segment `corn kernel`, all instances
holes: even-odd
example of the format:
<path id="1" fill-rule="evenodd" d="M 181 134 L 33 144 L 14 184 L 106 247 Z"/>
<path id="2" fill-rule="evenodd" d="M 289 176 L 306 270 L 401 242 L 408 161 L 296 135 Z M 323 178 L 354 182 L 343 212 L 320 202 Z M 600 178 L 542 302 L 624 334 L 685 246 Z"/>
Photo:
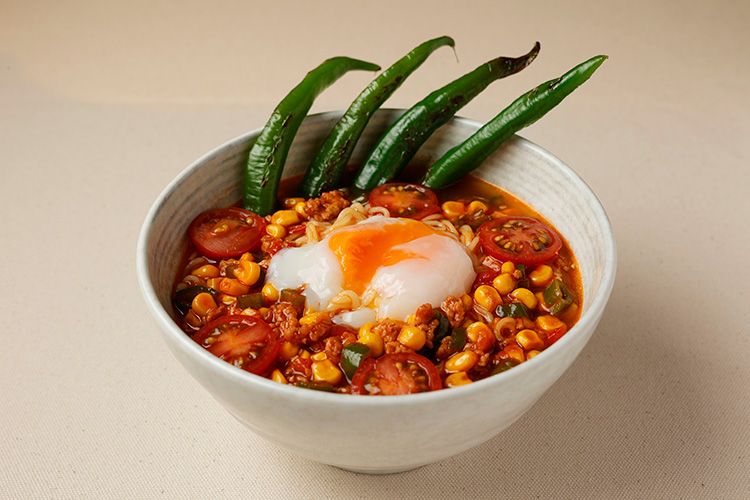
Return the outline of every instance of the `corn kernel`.
<path id="1" fill-rule="evenodd" d="M 210 311 L 217 308 L 217 306 L 211 294 L 204 292 L 196 295 L 193 299 L 191 306 L 193 311 L 197 316 L 201 317 L 206 315 Z"/>
<path id="2" fill-rule="evenodd" d="M 209 264 L 202 266 L 197 268 L 193 270 L 191 274 L 203 278 L 215 278 L 220 276 L 220 271 L 216 266 Z"/>
<path id="3" fill-rule="evenodd" d="M 529 310 L 535 309 L 538 303 L 537 297 L 529 290 L 525 288 L 519 288 L 510 293 L 510 296 L 524 304 Z"/>
<path id="4" fill-rule="evenodd" d="M 187 324 L 194 328 L 200 328 L 202 325 L 201 319 L 191 310 L 185 315 L 184 320 Z"/>
<path id="5" fill-rule="evenodd" d="M 299 353 L 298 356 L 303 359 L 310 359 L 311 357 L 311 353 L 306 350 L 302 349 Z"/>
<path id="6" fill-rule="evenodd" d="M 314 312 L 305 315 L 298 320 L 301 325 L 309 325 L 320 322 L 325 321 L 331 319 L 327 312 Z"/>
<path id="7" fill-rule="evenodd" d="M 300 197 L 293 197 L 291 198 L 286 198 L 283 200 L 283 204 L 284 208 L 289 209 L 294 209 L 294 208 L 297 204 L 301 202 L 305 202 L 305 199 Z"/>
<path id="8" fill-rule="evenodd" d="M 476 343 L 484 338 L 494 338 L 494 335 L 488 326 L 488 325 L 481 321 L 477 321 L 472 323 L 467 327 L 466 332 L 467 337 L 471 342 Z"/>
<path id="9" fill-rule="evenodd" d="M 473 351 L 462 351 L 455 354 L 446 360 L 445 365 L 445 370 L 452 373 L 457 372 L 464 372 L 469 370 L 474 367 L 478 360 L 478 355 Z"/>
<path id="10" fill-rule="evenodd" d="M 516 283 L 511 274 L 506 273 L 502 273 L 495 277 L 492 283 L 494 288 L 502 295 L 506 295 L 512 292 L 515 287 Z"/>
<path id="11" fill-rule="evenodd" d="M 271 217 L 271 223 L 280 225 L 284 227 L 300 223 L 301 221 L 298 213 L 294 210 L 281 210 L 274 213 Z"/>
<path id="12" fill-rule="evenodd" d="M 545 332 L 549 333 L 559 328 L 567 326 L 560 319 L 554 316 L 550 315 L 542 315 L 537 318 L 535 322 L 538 328 Z"/>
<path id="13" fill-rule="evenodd" d="M 533 285 L 539 287 L 543 287 L 549 284 L 552 280 L 554 276 L 552 268 L 549 266 L 544 264 L 537 267 L 527 275 Z"/>
<path id="14" fill-rule="evenodd" d="M 279 238 L 280 239 L 285 237 L 287 233 L 286 228 L 279 224 L 268 224 L 266 227 L 266 233 L 275 238 Z"/>
<path id="15" fill-rule="evenodd" d="M 498 292 L 494 287 L 487 285 L 481 285 L 475 290 L 474 299 L 477 303 L 489 311 L 492 312 L 498 305 L 502 303 L 502 300 Z"/>
<path id="16" fill-rule="evenodd" d="M 300 216 L 305 219 L 309 218 L 309 217 L 305 209 L 306 203 L 302 201 L 297 203 L 294 206 L 294 211 Z"/>
<path id="17" fill-rule="evenodd" d="M 464 214 L 465 210 L 465 206 L 462 202 L 454 201 L 448 201 L 443 203 L 441 207 L 444 216 L 449 219 L 459 217 Z"/>
<path id="18" fill-rule="evenodd" d="M 287 384 L 288 382 L 287 380 L 279 369 L 276 369 L 272 372 L 271 376 L 271 380 L 275 382 L 283 384 Z"/>
<path id="19" fill-rule="evenodd" d="M 531 359 L 537 355 L 540 354 L 541 351 L 537 350 L 531 350 L 526 354 L 526 358 L 529 359 Z"/>
<path id="20" fill-rule="evenodd" d="M 225 293 L 221 293 L 219 298 L 220 302 L 224 305 L 228 305 L 227 306 L 235 304 L 237 300 L 236 297 L 229 295 Z"/>
<path id="21" fill-rule="evenodd" d="M 537 350 L 544 349 L 545 345 L 544 341 L 540 338 L 536 331 L 529 329 L 524 329 L 516 334 L 516 340 L 518 344 L 522 347 L 527 350 Z"/>
<path id="22" fill-rule="evenodd" d="M 500 356 L 501 359 L 514 359 L 519 363 L 523 363 L 526 359 L 523 349 L 517 345 L 508 345 L 501 351 Z"/>
<path id="23" fill-rule="evenodd" d="M 510 261 L 507 261 L 502 264 L 501 269 L 501 273 L 503 273 L 513 275 L 516 269 L 516 267 L 514 263 Z"/>
<path id="24" fill-rule="evenodd" d="M 373 356 L 378 357 L 382 355 L 384 351 L 384 343 L 380 335 L 372 330 L 372 328 L 376 323 L 367 323 L 360 328 L 358 335 L 358 342 L 362 343 L 370 347 Z"/>
<path id="25" fill-rule="evenodd" d="M 258 311 L 252 308 L 249 307 L 244 309 L 239 314 L 257 318 L 261 319 L 260 318 L 260 315 Z"/>
<path id="26" fill-rule="evenodd" d="M 426 334 L 421 328 L 414 326 L 406 326 L 401 329 L 397 339 L 401 344 L 413 350 L 417 351 L 423 348 L 426 342 Z"/>
<path id="27" fill-rule="evenodd" d="M 342 378 L 342 371 L 334 365 L 330 360 L 327 359 L 322 361 L 314 361 L 312 364 L 312 372 L 314 380 L 331 383 L 333 385 L 338 384 Z"/>
<path id="28" fill-rule="evenodd" d="M 469 384 L 473 382 L 465 372 L 459 372 L 448 375 L 445 380 L 445 385 L 448 387 L 455 387 Z"/>
<path id="29" fill-rule="evenodd" d="M 464 294 L 461 296 L 461 300 L 465 310 L 469 310 L 471 309 L 473 305 L 473 301 L 472 297 L 468 294 Z"/>
<path id="30" fill-rule="evenodd" d="M 249 286 L 255 285 L 260 277 L 261 271 L 260 265 L 255 262 L 253 262 L 246 260 L 240 260 L 238 265 L 234 270 L 235 277 L 243 284 Z"/>
<path id="31" fill-rule="evenodd" d="M 230 295 L 234 296 L 238 296 L 246 294 L 249 292 L 249 287 L 241 282 L 237 279 L 229 278 L 224 278 L 219 285 L 219 290 L 224 293 Z"/>
<path id="32" fill-rule="evenodd" d="M 261 292 L 267 304 L 275 303 L 279 298 L 279 293 L 277 289 L 270 283 L 266 283 L 262 288 Z"/>
<path id="33" fill-rule="evenodd" d="M 311 358 L 314 361 L 323 361 L 327 359 L 327 356 L 325 351 L 321 351 L 312 355 Z"/>
<path id="34" fill-rule="evenodd" d="M 219 277 L 215 278 L 210 278 L 206 280 L 206 282 L 207 286 L 214 289 L 218 291 L 219 290 L 219 286 L 223 278 Z"/>
<path id="35" fill-rule="evenodd" d="M 475 213 L 481 211 L 485 213 L 488 209 L 487 205 L 483 202 L 478 200 L 473 200 L 469 205 L 467 211 L 470 213 Z"/>
<path id="36" fill-rule="evenodd" d="M 242 254 L 239 259 L 241 261 L 248 261 L 253 262 L 256 260 L 250 252 L 246 252 Z"/>
<path id="37" fill-rule="evenodd" d="M 297 355 L 299 351 L 299 347 L 295 344 L 288 341 L 284 341 L 279 348 L 278 357 L 283 361 L 289 361 Z"/>

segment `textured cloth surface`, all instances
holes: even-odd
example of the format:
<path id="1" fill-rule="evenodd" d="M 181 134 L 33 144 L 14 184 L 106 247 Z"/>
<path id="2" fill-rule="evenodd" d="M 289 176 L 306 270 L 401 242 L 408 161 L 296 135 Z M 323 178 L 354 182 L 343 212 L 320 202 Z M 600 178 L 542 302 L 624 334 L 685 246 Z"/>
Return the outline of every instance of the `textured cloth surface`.
<path id="1" fill-rule="evenodd" d="M 0 22 L 0 212 L 2 220 L 0 311 L 2 315 L 0 454 L 0 498 L 377 498 L 750 499 L 750 357 L 749 232 L 750 198 L 750 101 L 747 97 L 750 3 L 739 0 L 660 2 L 573 1 L 548 3 L 458 2 L 173 2 L 140 0 L 133 2 L 5 2 Z M 596 334 L 576 362 L 524 417 L 500 435 L 460 456 L 391 477 L 359 475 L 303 460 L 267 442 L 241 426 L 180 367 L 161 340 L 138 291 L 134 255 L 139 228 L 153 200 L 173 177 L 204 152 L 265 122 L 278 100 L 310 69 L 329 56 L 348 55 L 388 65 L 423 40 L 445 34 L 455 37 L 458 60 L 447 48 L 435 53 L 386 104 L 406 108 L 429 92 L 495 56 L 524 54 L 538 39 L 543 47 L 538 60 L 522 73 L 490 87 L 459 113 L 485 122 L 522 92 L 601 52 L 611 57 L 594 77 L 554 111 L 521 134 L 569 163 L 598 194 L 612 221 L 618 242 L 619 264 L 615 290 Z M 345 108 L 372 76 L 360 73 L 349 75 L 319 97 L 312 112 Z M 456 432 L 481 434 L 456 422 Z"/>

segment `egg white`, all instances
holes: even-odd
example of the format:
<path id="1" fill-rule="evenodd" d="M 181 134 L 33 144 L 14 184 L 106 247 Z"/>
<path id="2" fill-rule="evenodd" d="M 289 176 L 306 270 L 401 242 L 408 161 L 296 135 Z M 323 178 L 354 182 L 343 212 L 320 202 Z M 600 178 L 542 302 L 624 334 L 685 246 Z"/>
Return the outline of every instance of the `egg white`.
<path id="1" fill-rule="evenodd" d="M 386 318 L 404 321 L 423 304 L 428 303 L 436 307 L 449 295 L 460 296 L 468 291 L 475 278 L 473 260 L 465 247 L 449 236 L 435 233 L 392 246 L 392 250 L 400 250 L 412 256 L 390 265 L 379 267 L 362 294 L 363 307 L 356 310 L 339 313 L 333 320 L 338 323 L 345 323 L 355 327 L 374 320 Z M 340 262 L 327 243 L 334 232 L 319 242 L 300 247 L 283 249 L 271 258 L 265 280 L 279 290 L 287 288 L 303 289 L 302 293 L 306 298 L 306 307 L 318 311 L 325 310 L 330 300 L 343 291 L 343 274 Z M 336 231 L 355 231 L 368 224 L 381 224 L 386 227 L 391 224 L 399 224 L 400 218 L 372 217 L 355 225 L 347 226 Z"/>

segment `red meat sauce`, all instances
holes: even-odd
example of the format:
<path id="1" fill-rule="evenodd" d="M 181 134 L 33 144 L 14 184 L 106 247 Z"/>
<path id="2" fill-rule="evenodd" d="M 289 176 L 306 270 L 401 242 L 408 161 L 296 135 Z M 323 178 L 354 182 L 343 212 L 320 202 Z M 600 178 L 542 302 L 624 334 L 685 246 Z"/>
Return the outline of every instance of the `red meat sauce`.
<path id="1" fill-rule="evenodd" d="M 582 292 L 576 262 L 564 238 L 535 211 L 505 191 L 469 175 L 455 186 L 435 192 L 412 184 L 395 184 L 375 189 L 368 197 L 355 198 L 346 191 L 331 191 L 311 200 L 284 195 L 293 191 L 295 181 L 282 185 L 278 212 L 262 218 L 237 208 L 199 215 L 188 230 L 191 242 L 175 285 L 174 302 L 179 325 L 197 344 L 236 367 L 283 384 L 340 393 L 381 395 L 423 392 L 469 384 L 524 363 L 556 343 L 580 317 Z M 360 211 L 385 206 L 392 217 L 398 215 L 432 221 L 451 230 L 474 256 L 476 277 L 470 290 L 458 297 L 448 296 L 439 304 L 423 304 L 405 321 L 383 319 L 357 327 L 333 323 L 333 313 L 307 310 L 302 290 L 276 290 L 263 280 L 271 257 L 283 248 L 303 244 L 310 223 L 331 224 L 345 210 L 357 207 Z"/>

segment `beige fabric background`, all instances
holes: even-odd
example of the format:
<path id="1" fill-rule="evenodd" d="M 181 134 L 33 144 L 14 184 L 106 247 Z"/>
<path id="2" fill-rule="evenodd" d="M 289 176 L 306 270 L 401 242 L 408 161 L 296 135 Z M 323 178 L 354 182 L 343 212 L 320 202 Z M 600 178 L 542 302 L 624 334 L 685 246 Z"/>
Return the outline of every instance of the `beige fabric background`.
<path id="1" fill-rule="evenodd" d="M 750 367 L 749 174 L 750 4 L 743 0 L 692 1 L 430 2 L 216 2 L 26 2 L 6 0 L 0 9 L 0 238 L 2 339 L 0 354 L 0 498 L 551 498 L 750 499 Z M 331 55 L 350 55 L 388 65 L 423 40 L 447 33 L 456 39 L 458 60 L 448 49 L 437 52 L 387 103 L 387 107 L 407 107 L 435 88 L 498 55 L 519 55 L 540 40 L 541 56 L 524 73 L 490 87 L 460 114 L 486 121 L 519 94 L 600 52 L 611 56 L 594 78 L 544 119 L 522 133 L 568 162 L 595 190 L 611 217 L 619 247 L 618 279 L 598 332 L 574 365 L 528 414 L 498 437 L 467 453 L 408 473 L 383 477 L 357 475 L 296 458 L 243 429 L 173 360 L 146 311 L 136 283 L 134 258 L 137 233 L 150 205 L 165 185 L 194 159 L 220 143 L 262 125 L 279 99 L 310 69 Z M 313 112 L 346 107 L 371 76 L 361 73 L 348 75 L 319 98 Z M 456 432 L 481 432 L 456 422 Z"/>

